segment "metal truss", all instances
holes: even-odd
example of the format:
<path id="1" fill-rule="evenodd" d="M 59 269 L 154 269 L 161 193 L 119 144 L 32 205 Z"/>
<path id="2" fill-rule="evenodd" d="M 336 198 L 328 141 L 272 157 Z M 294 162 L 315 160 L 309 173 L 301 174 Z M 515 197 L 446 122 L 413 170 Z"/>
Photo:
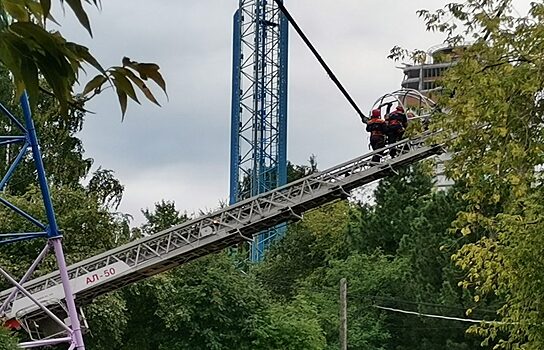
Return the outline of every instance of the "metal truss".
<path id="1" fill-rule="evenodd" d="M 234 16 L 233 70 L 231 130 L 231 155 L 230 204 L 271 190 L 287 183 L 287 73 L 288 41 L 288 22 L 274 2 L 265 0 L 240 0 L 239 7 Z M 270 240 L 284 231 L 280 228 L 271 230 L 257 237 L 253 245 L 252 260 L 261 260 L 263 252 Z"/>
<path id="2" fill-rule="evenodd" d="M 50 338 L 27 342 L 19 344 L 21 348 L 30 348 L 55 345 L 63 343 L 69 343 L 69 349 L 75 349 L 84 350 L 84 346 L 81 328 L 67 271 L 62 245 L 62 236 L 58 228 L 46 178 L 44 166 L 27 96 L 25 92 L 20 100 L 24 118 L 23 123 L 0 102 L 0 112 L 8 121 L 0 137 L 0 146 L 5 147 L 6 161 L 8 165 L 0 181 L 0 190 L 3 195 L 11 178 L 24 159 L 32 159 L 36 168 L 37 178 L 43 201 L 46 221 L 43 222 L 12 203 L 4 196 L 0 196 L 0 203 L 36 227 L 36 232 L 21 232 L 0 234 L 0 244 L 6 244 L 33 239 L 47 238 L 45 246 L 24 275 L 20 281 L 16 281 L 5 269 L 0 268 L 0 274 L 15 287 L 4 298 L 4 302 L 0 309 L 0 314 L 4 315 L 9 304 L 18 298 L 24 297 L 32 304 L 34 308 L 39 309 L 59 331 L 56 335 Z M 58 280 L 58 288 L 57 293 L 64 301 L 67 308 L 65 313 L 66 321 L 60 318 L 32 295 L 22 284 L 29 279 L 51 249 L 54 251 L 59 269 L 56 273 Z M 15 322 L 10 325 L 17 327 L 25 325 Z"/>
<path id="3" fill-rule="evenodd" d="M 223 209 L 106 252 L 71 266 L 68 269 L 72 287 L 79 304 L 89 303 L 95 297 L 172 268 L 199 257 L 218 252 L 227 247 L 246 241 L 252 240 L 253 235 L 285 222 L 300 220 L 304 212 L 336 200 L 346 198 L 352 190 L 394 173 L 397 169 L 442 152 L 441 146 L 427 144 L 426 141 L 431 134 L 426 134 L 420 138 L 402 141 L 380 150 L 341 164 L 322 172 L 314 174 L 287 185 L 242 201 Z M 51 303 L 62 298 L 59 287 L 62 280 L 59 273 L 52 273 L 26 283 L 25 288 L 39 301 Z M 0 293 L 0 301 L 6 303 L 5 311 L 8 318 L 27 318 L 38 320 L 44 316 L 43 310 L 36 308 L 25 295 L 19 295 L 15 299 L 5 302 L 12 289 Z M 375 154 L 382 154 L 382 162 L 377 163 L 370 161 Z M 398 156 L 391 159 L 388 154 L 391 148 L 397 148 Z"/>

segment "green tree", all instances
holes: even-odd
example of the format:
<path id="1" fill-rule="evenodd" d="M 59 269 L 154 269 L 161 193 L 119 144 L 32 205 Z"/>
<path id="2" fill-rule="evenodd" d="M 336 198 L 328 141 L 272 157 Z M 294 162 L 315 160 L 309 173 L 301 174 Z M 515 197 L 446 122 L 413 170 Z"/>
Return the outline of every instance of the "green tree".
<path id="1" fill-rule="evenodd" d="M 158 288 L 158 296 L 159 306 L 157 313 L 164 322 L 168 335 L 161 340 L 161 349 L 250 349 L 253 338 L 250 331 L 253 327 L 254 317 L 263 312 L 265 305 L 262 295 L 253 278 L 236 269 L 232 261 L 224 254 L 208 256 L 174 270 L 168 274 L 170 278 L 162 281 Z"/>
<path id="2" fill-rule="evenodd" d="M 273 296 L 282 299 L 288 299 L 294 296 L 299 282 L 314 272 L 317 268 L 327 266 L 329 261 L 345 256 L 346 247 L 344 238 L 347 230 L 350 206 L 346 200 L 324 206 L 305 214 L 304 220 L 288 226 L 288 231 L 285 237 L 272 247 L 264 262 L 256 266 L 254 272 L 260 281 Z"/>
<path id="3" fill-rule="evenodd" d="M 405 260 L 395 259 L 379 254 L 374 255 L 354 254 L 343 260 L 331 261 L 329 266 L 325 268 L 319 268 L 302 283 L 299 293 L 316 306 L 320 324 L 325 334 L 327 342 L 327 349 L 339 349 L 339 282 L 341 278 L 346 278 L 348 282 L 348 343 L 350 348 L 357 349 L 386 349 L 392 334 L 387 328 L 387 315 L 373 307 L 373 295 L 393 296 L 401 290 L 404 283 Z"/>
<path id="4" fill-rule="evenodd" d="M 488 318 L 495 315 L 479 311 L 487 306 L 487 302 L 479 307 L 475 307 L 471 294 L 457 287 L 464 275 L 453 263 L 450 258 L 453 253 L 469 240 L 450 228 L 458 213 L 464 206 L 456 187 L 446 192 L 433 190 L 431 166 L 423 162 L 401 170 L 398 174 L 382 180 L 374 192 L 375 204 L 361 204 L 360 210 L 352 210 L 348 235 L 353 250 L 369 254 L 376 251 L 384 252 L 406 262 L 402 271 L 404 287 L 399 289 L 391 297 L 375 296 L 375 301 L 382 305 L 413 311 L 457 317 L 466 317 L 465 310 L 474 308 L 473 317 Z M 477 347 L 478 341 L 464 334 L 468 326 L 450 321 L 421 318 L 397 314 L 390 314 L 387 319 L 387 328 L 392 336 L 389 343 L 396 349 L 469 349 Z"/>
<path id="5" fill-rule="evenodd" d="M 0 350 L 18 350 L 20 349 L 18 345 L 17 339 L 11 335 L 7 329 L 3 327 L 0 327 Z"/>
<path id="6" fill-rule="evenodd" d="M 500 323 L 474 328 L 475 332 L 486 337 L 484 343 L 497 343 L 497 348 L 514 349 L 539 349 L 544 347 L 544 316 L 541 306 L 544 294 L 541 246 L 543 242 L 542 189 L 541 166 L 544 162 L 543 119 L 544 104 L 542 91 L 544 76 L 541 72 L 544 65 L 544 3 L 540 1 L 531 2 L 529 12 L 523 16 L 519 15 L 508 1 L 482 1 L 470 0 L 463 3 L 454 3 L 435 13 L 421 12 L 430 30 L 446 32 L 449 42 L 455 45 L 469 40 L 472 44 L 463 48 L 460 59 L 448 72 L 442 82 L 444 92 L 439 101 L 443 113 L 438 113 L 433 120 L 435 127 L 444 129 L 443 140 L 454 154 L 448 168 L 449 176 L 464 186 L 462 193 L 466 204 L 458 216 L 454 226 L 475 242 L 463 246 L 454 257 L 458 264 L 469 273 L 462 286 L 475 291 L 474 301 L 479 302 L 492 294 L 503 300 L 499 313 Z"/>
<path id="7" fill-rule="evenodd" d="M 93 303 L 85 307 L 85 314 L 89 322 L 89 332 L 85 337 L 86 347 L 93 350 L 102 349 L 119 349 L 123 346 L 125 333 L 128 326 L 129 318 L 127 312 L 127 304 L 122 293 L 117 291 L 109 294 L 98 297 Z"/>
<path id="8" fill-rule="evenodd" d="M 398 174 L 381 180 L 374 192 L 375 203 L 371 205 L 360 202 L 360 211 L 353 211 L 348 235 L 353 248 L 362 252 L 371 253 L 378 249 L 387 254 L 394 255 L 397 251 L 402 238 L 411 233 L 409 224 L 418 214 L 426 199 L 431 193 L 433 184 L 429 165 L 421 165 L 410 166 L 399 170 Z"/>
<path id="9" fill-rule="evenodd" d="M 249 349 L 323 349 L 324 338 L 316 316 L 314 306 L 299 299 L 287 304 L 273 303 L 269 294 L 260 284 L 253 274 L 244 272 L 238 269 L 234 258 L 225 252 L 203 257 L 174 269 L 128 287 L 122 291 L 126 309 L 127 323 L 122 339 L 122 349 Z M 156 203 L 154 209 L 143 211 L 148 221 L 142 227 L 142 231 L 152 233 L 188 219 L 176 209 L 174 202 L 164 201 Z"/>
<path id="10" fill-rule="evenodd" d="M 309 158 L 308 165 L 300 165 L 294 164 L 290 161 L 288 161 L 287 166 L 287 182 L 289 183 L 310 175 L 318 171 L 318 166 L 316 156 L 312 154 Z"/>
<path id="11" fill-rule="evenodd" d="M 164 326 L 159 342 L 159 349 L 257 349 L 316 349 L 324 349 L 325 340 L 318 319 L 315 306 L 299 298 L 289 303 L 274 303 L 252 274 L 248 274 L 237 269 L 234 260 L 224 253 L 204 257 L 176 269 L 162 276 L 157 286 L 157 294 L 158 308 L 156 312 Z"/>
<path id="12" fill-rule="evenodd" d="M 458 195 L 455 188 L 445 192 L 434 192 L 422 200 L 417 213 L 408 223 L 409 233 L 402 238 L 397 253 L 397 257 L 406 259 L 409 267 L 405 272 L 407 276 L 405 290 L 397 296 L 400 301 L 380 301 L 405 309 L 431 314 L 443 315 L 452 317 L 467 318 L 466 310 L 472 309 L 471 318 L 482 319 L 494 319 L 495 314 L 491 309 L 492 299 L 475 305 L 472 292 L 458 288 L 458 283 L 463 280 L 464 274 L 451 259 L 451 255 L 469 240 L 450 228 L 462 206 L 462 202 L 457 199 Z M 468 327 L 465 323 L 401 315 L 391 315 L 391 327 L 400 329 L 394 333 L 393 339 L 398 344 L 396 349 L 435 349 L 439 348 L 456 349 L 473 349 L 480 348 L 479 344 L 481 340 L 477 337 L 465 334 Z"/>
<path id="13" fill-rule="evenodd" d="M 87 175 L 92 164 L 92 159 L 83 157 L 84 150 L 81 140 L 75 136 L 81 130 L 85 113 L 74 111 L 71 118 L 67 119 L 57 113 L 57 104 L 53 98 L 44 93 L 40 93 L 34 115 L 34 123 L 39 136 L 42 153 L 49 180 L 58 185 L 79 186 L 79 181 Z M 9 183 L 7 189 L 11 194 L 21 194 L 25 192 L 30 184 L 35 182 L 34 167 L 33 160 L 27 157 L 23 161 Z M 12 100 L 15 93 L 15 88 L 11 82 L 8 71 L 0 65 L 0 102 L 22 120 L 22 116 L 18 104 Z M 8 168 L 18 155 L 21 147 L 16 145 L 0 146 L 0 156 L 7 161 L 0 164 L 0 173 L 5 174 Z M 3 114 L 0 118 L 0 134 L 5 135 L 14 135 L 17 131 L 12 123 Z"/>
<path id="14" fill-rule="evenodd" d="M 160 202 L 156 203 L 153 212 L 148 209 L 142 210 L 142 213 L 147 221 L 147 222 L 142 225 L 141 230 L 146 235 L 150 235 L 182 223 L 189 219 L 186 213 L 181 214 L 175 207 L 175 202 L 162 200 Z"/>
<path id="15" fill-rule="evenodd" d="M 110 207 L 117 209 L 121 202 L 124 190 L 124 186 L 116 179 L 112 170 L 102 169 L 100 166 L 93 174 L 87 186 L 87 192 L 91 195 L 95 197 L 97 201 L 106 207 Z"/>
<path id="16" fill-rule="evenodd" d="M 320 325 L 326 335 L 327 347 L 338 348 L 338 280 L 343 277 L 348 277 L 349 290 L 348 301 L 356 311 L 350 311 L 349 344 L 355 348 L 379 348 L 400 350 L 467 349 L 479 348 L 479 339 L 465 334 L 467 327 L 464 323 L 422 318 L 373 309 L 375 304 L 408 310 L 463 318 L 467 309 L 473 309 L 472 317 L 488 319 L 495 315 L 486 311 L 492 299 L 475 305 L 472 294 L 457 287 L 465 274 L 450 260 L 451 255 L 469 239 L 449 228 L 463 206 L 457 188 L 444 192 L 433 191 L 431 167 L 427 164 L 418 164 L 402 170 L 397 174 L 381 181 L 374 191 L 374 202 L 369 204 L 341 202 L 329 205 L 306 214 L 304 220 L 290 227 L 285 238 L 273 247 L 263 263 L 255 267 L 254 272 L 265 287 L 283 305 L 289 305 L 290 301 L 302 298 L 316 309 Z"/>
<path id="17" fill-rule="evenodd" d="M 289 302 L 279 303 L 274 303 L 267 309 L 262 317 L 253 317 L 253 324 L 255 339 L 252 344 L 252 349 L 271 350 L 283 349 L 290 350 L 318 350 L 325 349 L 326 345 L 326 340 L 320 325 L 317 311 L 317 307 L 300 296 Z"/>
<path id="18" fill-rule="evenodd" d="M 127 320 L 127 326 L 123 331 L 121 345 L 127 349 L 158 349 L 164 340 L 170 337 L 165 323 L 158 313 L 160 307 L 159 292 L 161 284 L 171 282 L 171 272 L 162 274 L 126 287 L 121 292 L 125 307 L 124 316 Z M 150 235 L 188 220 L 187 215 L 181 213 L 177 210 L 173 201 L 160 200 L 162 201 L 155 203 L 153 210 L 147 209 L 141 211 L 147 221 L 137 229 L 137 235 L 143 234 Z M 109 349 L 110 345 L 106 344 L 96 349 Z"/>

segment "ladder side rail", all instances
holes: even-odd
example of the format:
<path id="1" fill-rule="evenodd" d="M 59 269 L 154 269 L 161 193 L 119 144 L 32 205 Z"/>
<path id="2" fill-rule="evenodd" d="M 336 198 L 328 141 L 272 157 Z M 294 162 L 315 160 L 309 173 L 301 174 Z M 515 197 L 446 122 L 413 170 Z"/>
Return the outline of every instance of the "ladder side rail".
<path id="1" fill-rule="evenodd" d="M 236 230 L 225 226 L 209 236 L 198 239 L 180 248 L 166 253 L 159 258 L 150 259 L 133 268 L 117 278 L 123 283 L 113 280 L 83 291 L 78 296 L 78 300 L 84 303 L 99 295 L 112 291 L 125 285 L 164 271 L 202 256 L 218 252 L 227 247 L 247 239 L 251 234 L 258 233 L 264 228 L 290 220 L 296 220 L 301 218 L 300 214 L 324 204 L 338 199 L 345 198 L 350 190 L 372 182 L 389 175 L 402 166 L 427 158 L 440 152 L 438 147 L 421 148 L 417 153 L 404 157 L 395 158 L 395 164 L 383 167 L 374 167 L 369 169 L 363 174 L 355 174 L 337 181 L 334 185 L 316 181 L 312 183 L 308 182 L 302 195 L 303 199 L 293 205 L 280 209 L 276 207 L 273 211 L 240 230 Z"/>

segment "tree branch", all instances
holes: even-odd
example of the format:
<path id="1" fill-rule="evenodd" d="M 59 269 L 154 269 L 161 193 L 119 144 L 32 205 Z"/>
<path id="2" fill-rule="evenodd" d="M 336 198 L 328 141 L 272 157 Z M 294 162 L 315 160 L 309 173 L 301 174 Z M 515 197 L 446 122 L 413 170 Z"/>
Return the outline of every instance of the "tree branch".
<path id="1" fill-rule="evenodd" d="M 74 102 L 68 102 L 68 105 L 72 108 L 81 112 L 94 114 L 94 112 L 87 110 L 76 103 Z M 41 86 L 39 86 L 39 90 L 43 93 L 47 95 L 56 99 L 56 96 L 51 92 Z"/>
<path id="2" fill-rule="evenodd" d="M 521 63 L 519 62 L 528 63 L 533 63 L 532 61 L 523 57 L 519 57 L 521 58 L 517 58 L 504 61 L 489 65 L 485 66 L 480 72 L 481 73 L 489 69 L 493 68 L 507 64 L 514 63 Z"/>

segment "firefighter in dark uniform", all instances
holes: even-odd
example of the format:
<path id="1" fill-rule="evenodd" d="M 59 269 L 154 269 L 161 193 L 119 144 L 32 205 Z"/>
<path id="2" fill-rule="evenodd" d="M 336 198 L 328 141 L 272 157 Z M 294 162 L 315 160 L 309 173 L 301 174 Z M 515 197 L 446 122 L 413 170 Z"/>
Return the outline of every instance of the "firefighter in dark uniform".
<path id="1" fill-rule="evenodd" d="M 384 120 L 381 119 L 381 109 L 374 109 L 371 113 L 371 118 L 368 122 L 366 127 L 366 131 L 370 133 L 370 144 L 373 150 L 377 150 L 386 146 L 386 132 L 387 126 Z M 380 160 L 382 153 L 378 153 L 373 156 L 372 159 L 373 162 L 380 162 Z"/>
<path id="2" fill-rule="evenodd" d="M 394 144 L 402 139 L 407 126 L 408 120 L 403 107 L 399 105 L 396 108 L 396 110 L 389 114 L 387 118 L 387 140 L 388 144 Z M 391 157 L 395 157 L 397 152 L 397 148 L 391 148 L 390 153 Z"/>

